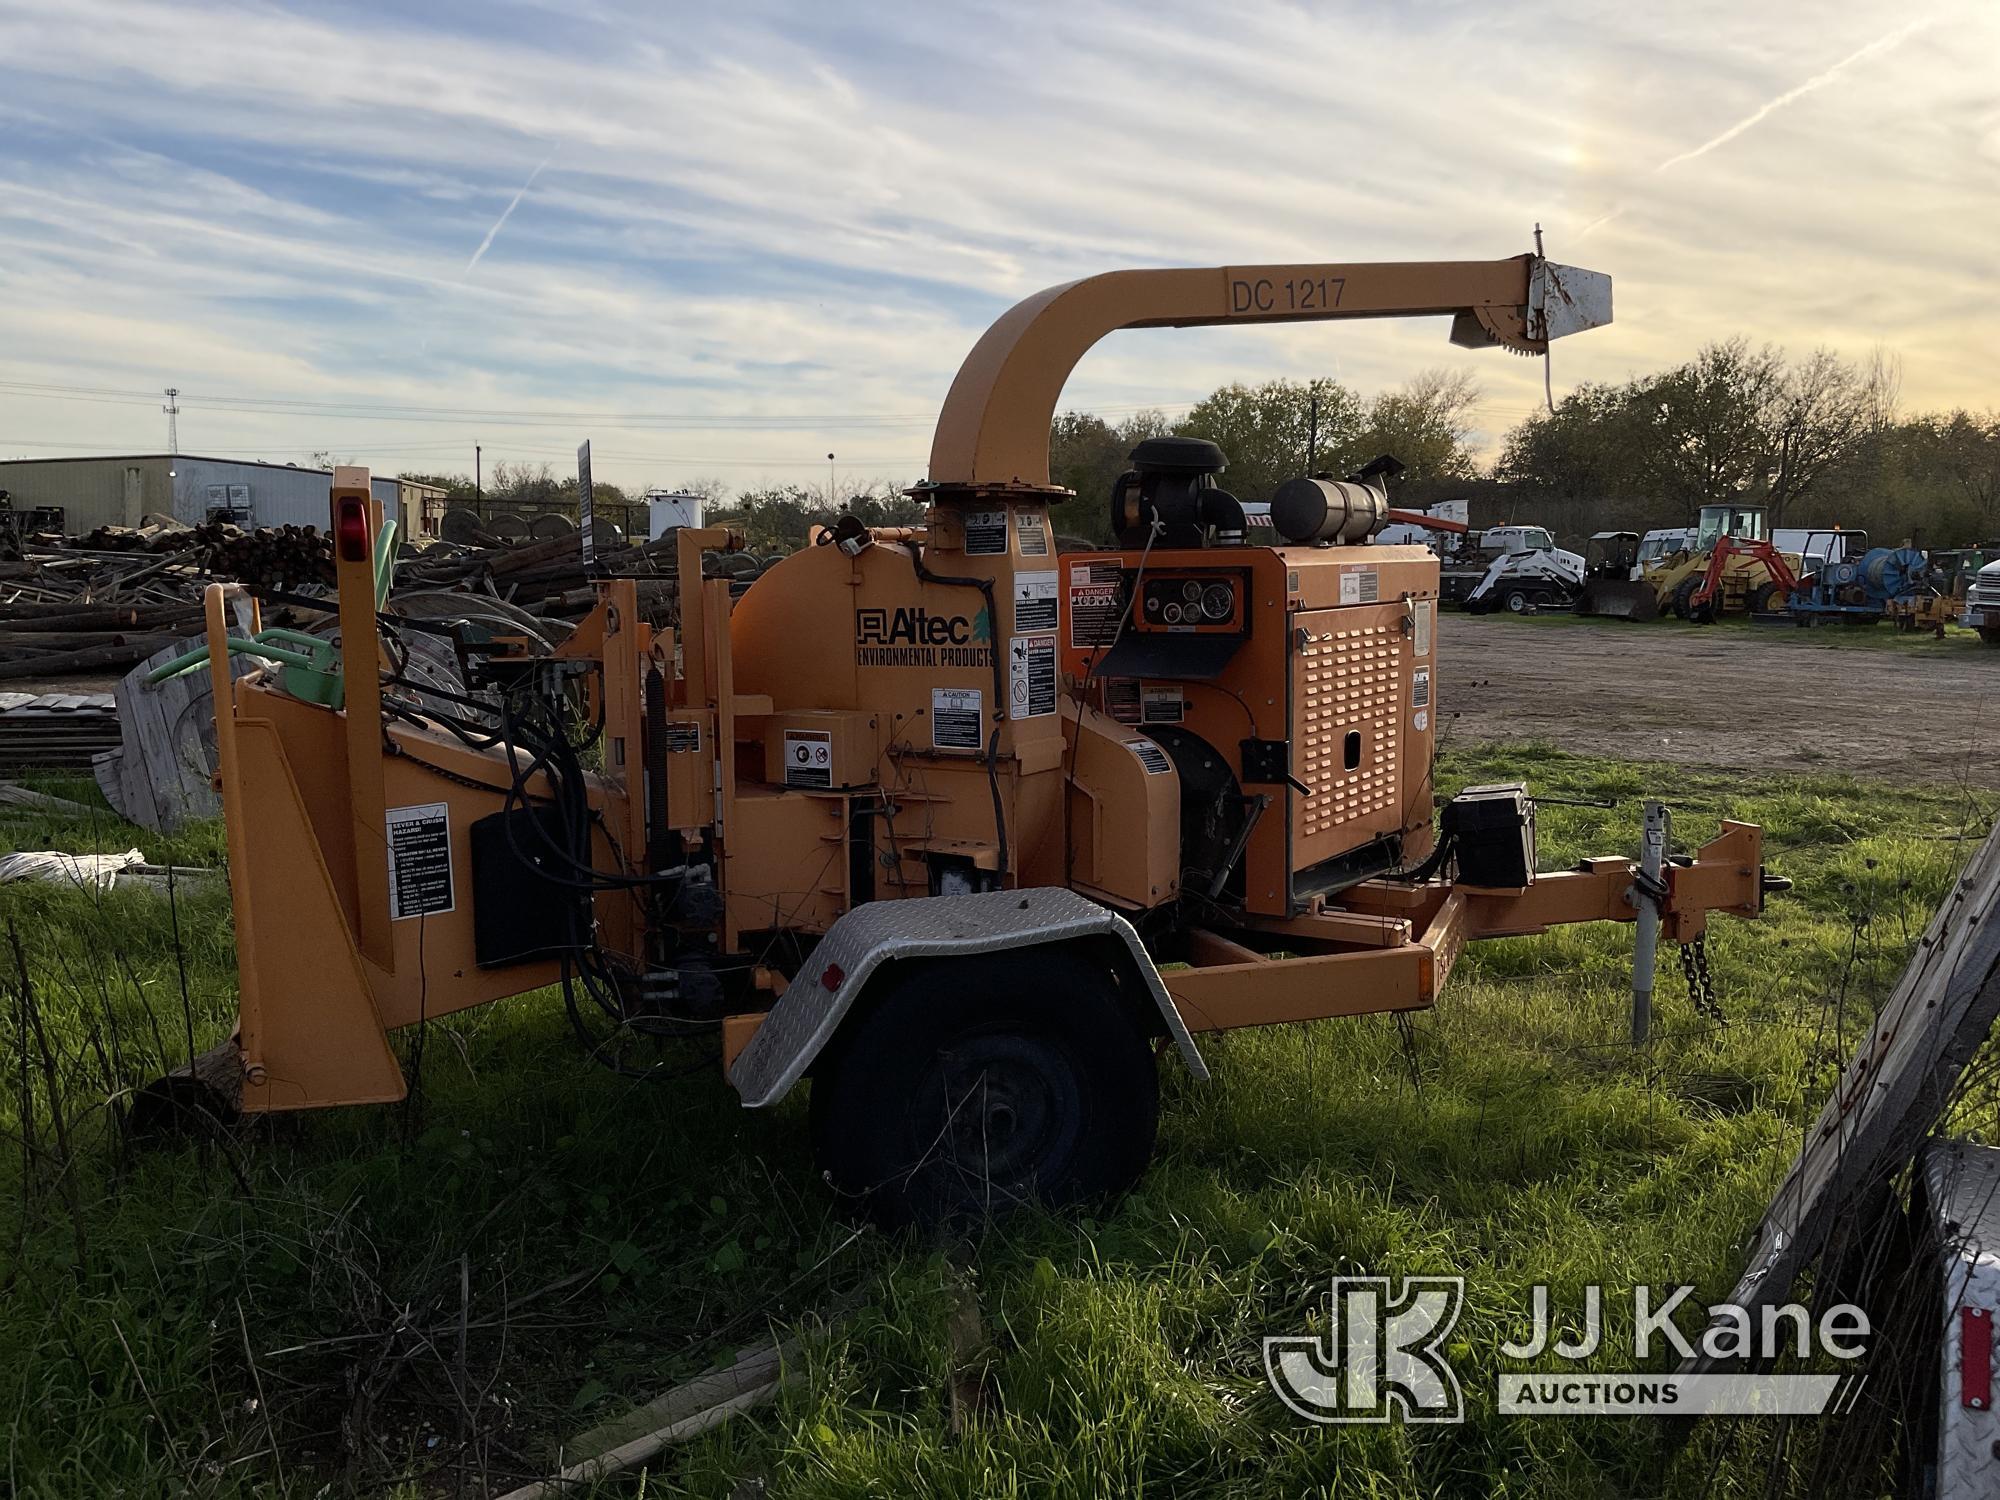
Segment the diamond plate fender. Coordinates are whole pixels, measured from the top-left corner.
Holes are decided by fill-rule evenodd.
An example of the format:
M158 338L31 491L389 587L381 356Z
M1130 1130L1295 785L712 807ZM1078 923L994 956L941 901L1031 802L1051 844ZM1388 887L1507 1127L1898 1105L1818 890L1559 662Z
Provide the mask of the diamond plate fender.
M967 956L1061 943L1087 937L1110 936L1124 943L1171 1036L1193 1075L1205 1082L1209 1072L1135 930L1123 917L1065 888L1034 888L977 894L871 902L848 911L825 933L733 1066L729 1076L747 1108L765 1107L783 1098L831 1038L875 971L886 962L905 958Z
M2000 1149L1959 1141L1941 1141L1931 1144L1923 1165L1941 1250L1945 1314L1939 1387L1937 1500L1964 1500L1994 1495L2000 1470L1995 1444L2000 1438L2000 1419L1993 1410L1992 1321L2000 1312ZM1984 1320L1983 1342L1967 1349L1968 1321Z

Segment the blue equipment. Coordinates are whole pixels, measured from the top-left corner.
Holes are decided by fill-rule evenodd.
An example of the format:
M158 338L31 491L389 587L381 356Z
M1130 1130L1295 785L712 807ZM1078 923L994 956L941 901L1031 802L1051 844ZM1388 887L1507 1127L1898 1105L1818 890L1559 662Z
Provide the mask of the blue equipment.
M1786 607L1800 625L1830 620L1867 624L1890 615L1892 602L1914 604L1933 592L1929 561L1923 552L1911 547L1868 547L1865 532L1849 531L1834 533L1812 533L1806 547L1824 535L1831 541L1825 552L1829 560L1801 580L1799 588L1790 595Z

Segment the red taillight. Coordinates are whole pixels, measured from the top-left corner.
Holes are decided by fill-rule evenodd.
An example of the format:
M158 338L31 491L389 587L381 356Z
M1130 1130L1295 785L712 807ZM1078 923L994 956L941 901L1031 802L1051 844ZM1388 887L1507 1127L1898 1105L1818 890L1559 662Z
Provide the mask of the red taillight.
M820 977L820 981L823 987L830 992L837 991L845 979L845 973L839 964L829 964Z
M340 559L346 562L366 562L369 558L367 527L366 501L357 497L344 497L338 503L336 526Z

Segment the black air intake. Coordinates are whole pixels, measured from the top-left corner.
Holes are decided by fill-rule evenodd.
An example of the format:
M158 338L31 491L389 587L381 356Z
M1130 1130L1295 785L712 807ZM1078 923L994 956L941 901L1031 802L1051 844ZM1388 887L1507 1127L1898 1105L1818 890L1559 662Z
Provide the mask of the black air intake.
M1242 505L1232 494L1216 486L1214 476L1226 469L1226 458L1217 444L1196 438L1166 437L1143 440L1129 454L1133 466L1115 482L1111 500L1112 527L1122 547L1144 546L1156 523L1161 528L1152 545L1161 547L1201 547L1213 544L1236 545L1243 541L1245 519Z

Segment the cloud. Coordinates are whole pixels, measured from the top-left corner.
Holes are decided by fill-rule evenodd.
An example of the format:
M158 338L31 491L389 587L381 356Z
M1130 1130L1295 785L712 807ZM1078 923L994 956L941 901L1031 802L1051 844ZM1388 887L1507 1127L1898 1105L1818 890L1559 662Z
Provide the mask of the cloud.
M1850 69L1889 50L1933 24L1932 18L1926 17L1905 24L1874 39L1818 73L1761 104L1753 112L1697 146L1666 158L1651 170L1656 175L1697 160L1739 138L1778 111L1839 80ZM1586 225L1576 236L1580 240L1624 212L1622 205Z
M1629 165L1705 155L1700 171L1652 170L1645 196L1588 242L1619 284L1619 324L1557 347L1556 381L1620 377L1734 330L1783 343L1905 347L1908 400L1992 402L1974 350L1998 334L1986 282L1997 211L1965 184L1990 180L1999 122L1979 59L2000 42L2000 17L1972 9L1919 35L1877 0L1852 0L1830 18L1807 0L1610 9L1582 0L1405 8L1140 0L822 7L768 0L710 9L630 3L405 12L206 0L11 0L0 27L0 343L26 379L461 407L776 416L783 428L601 434L600 472L621 482L668 482L692 472L783 478L829 447L918 471L928 445L923 422L986 321L1034 288L1116 266L1517 254L1538 219L1557 258L1624 193ZM1460 354L1430 322L1119 334L1084 358L1068 394L1077 405L1187 402L1225 379L1338 371L1367 390L1464 358L1485 385L1493 436L1539 398L1539 372L1522 362ZM487 439L557 460L590 432L189 411L205 442L455 453ZM0 437L49 445L156 442L157 412L0 397ZM1797 82L1800 31L1823 38L1841 86Z

